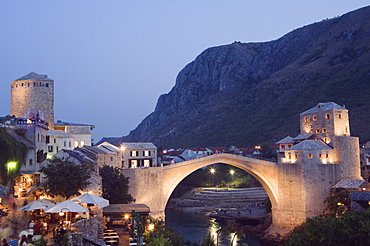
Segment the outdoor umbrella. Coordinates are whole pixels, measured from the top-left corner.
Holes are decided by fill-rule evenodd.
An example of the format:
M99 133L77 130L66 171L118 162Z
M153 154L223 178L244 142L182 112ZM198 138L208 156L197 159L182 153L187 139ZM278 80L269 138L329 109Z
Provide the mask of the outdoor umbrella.
M47 204L39 200L35 201L34 201L19 209L18 211L28 211L42 209L46 209L52 205L48 204Z
M68 200L56 204L46 209L45 210L46 213L51 213L68 212L88 212L88 210L84 207L75 203L75 202Z
M70 200L75 201L76 201L80 203L95 204L97 205L99 209L109 206L109 200L93 195L89 193L85 193L85 194L78 196Z

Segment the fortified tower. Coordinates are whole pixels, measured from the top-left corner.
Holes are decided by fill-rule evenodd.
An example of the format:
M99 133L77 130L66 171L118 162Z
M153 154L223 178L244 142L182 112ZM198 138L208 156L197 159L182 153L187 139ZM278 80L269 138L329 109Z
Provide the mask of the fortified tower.
M49 130L54 128L54 81L46 76L48 75L42 75L32 72L16 80L11 83L11 105L10 114L20 118L32 118L44 120L48 123Z

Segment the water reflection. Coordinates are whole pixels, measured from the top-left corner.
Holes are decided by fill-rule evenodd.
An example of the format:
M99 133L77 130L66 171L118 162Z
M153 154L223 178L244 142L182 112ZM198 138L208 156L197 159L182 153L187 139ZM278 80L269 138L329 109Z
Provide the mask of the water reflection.
M189 240L191 242L202 242L204 237L209 233L218 241L218 245L223 246L230 245L232 239L234 234L227 235L225 234L217 234L217 231L221 226L211 218L202 214L187 213L185 212L170 209L166 209L166 225L170 226L183 235L185 241ZM238 246L244 243L248 243L249 246L261 246L257 239L252 236L253 235L248 235L244 238L239 238L236 234L233 241L233 246Z

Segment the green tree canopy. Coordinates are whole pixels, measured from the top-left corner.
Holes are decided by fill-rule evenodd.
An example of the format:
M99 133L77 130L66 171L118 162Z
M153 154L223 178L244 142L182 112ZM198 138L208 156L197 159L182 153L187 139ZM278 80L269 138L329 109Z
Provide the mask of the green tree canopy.
M102 179L103 194L103 198L108 199L111 204L116 204L129 203L133 200L132 196L128 193L129 185L128 187L129 182L129 178L127 178L121 173L119 168L114 167L105 165L100 169L99 174L101 175Z
M47 165L41 167L40 171L46 175L47 179L46 183L44 185L45 193L51 197L60 196L64 197L67 199L72 196L80 195L79 191L85 188L90 184L89 180L90 176L90 172L87 167L82 165L76 164L70 161L57 158L53 158Z
M9 134L5 128L0 128L0 183L7 186L9 179L19 175L20 167L25 161L25 159L27 152L27 147L23 143L19 142L9 135ZM8 172L7 165L8 162L13 162L17 163L15 169Z
M303 224L295 229L284 245L287 246L314 246L319 245L332 246L345 246L352 245L361 246L370 245L370 210L368 210L364 213L354 212L348 212L339 216L338 218L328 217L330 218L322 218L316 217L308 220Z

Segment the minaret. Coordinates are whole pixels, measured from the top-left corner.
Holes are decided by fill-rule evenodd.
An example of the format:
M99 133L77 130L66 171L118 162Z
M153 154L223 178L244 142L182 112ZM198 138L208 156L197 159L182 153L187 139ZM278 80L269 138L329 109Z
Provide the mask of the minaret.
M11 83L11 103L10 114L20 118L31 118L40 119L46 121L50 130L54 128L54 81L46 76L48 75L42 75L32 72L16 80Z

